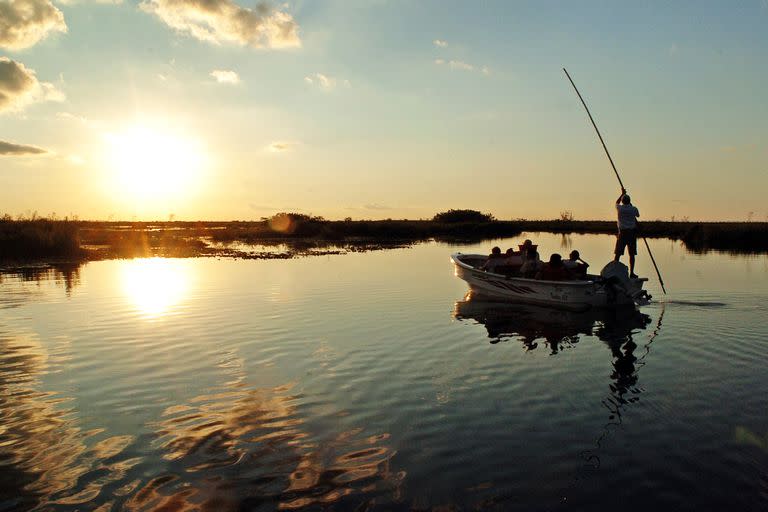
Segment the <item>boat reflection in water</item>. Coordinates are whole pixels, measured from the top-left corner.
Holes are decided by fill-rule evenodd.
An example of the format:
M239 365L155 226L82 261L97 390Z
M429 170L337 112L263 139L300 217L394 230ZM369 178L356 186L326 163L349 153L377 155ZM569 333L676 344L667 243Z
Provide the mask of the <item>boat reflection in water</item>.
M599 436L595 440L595 448L581 452L580 457L584 462L582 469L593 470L600 467L600 448L613 429L622 423L622 411L625 406L638 400L638 371L645 363L644 359L650 352L651 345L660 331L664 312L662 308L655 326L640 349L633 338L639 331L646 330L652 321L649 316L632 307L604 310L595 309L584 312L576 312L531 305L498 302L470 293L455 304L454 317L460 320L473 320L485 326L492 344L513 339L520 339L526 351L537 349L542 340L553 355L576 345L582 336L595 337L607 344L613 359L609 386L610 392L602 399L601 404L608 412L607 422ZM576 481L583 477L577 476Z
M608 344L615 355L626 342L630 341L633 331L645 328L651 321L650 317L632 306L610 310L593 309L585 312L578 312L533 305L496 301L470 292L460 301L455 304L454 317L460 320L473 320L485 326L492 344L509 339L519 339L527 350L533 350L539 347L539 341L543 340L553 354L567 347L579 342L580 336L595 336Z
M455 304L454 317L460 320L473 320L485 326L492 344L511 339L520 339L526 351L538 349L540 343L544 343L553 355L578 343L582 336L594 336L607 344L613 356L613 368L611 390L616 404L626 403L624 396L637 382L635 353L637 346L632 337L639 330L645 330L652 318L633 307L619 308L611 310L592 309L583 313L531 305L495 301L470 293L463 299Z

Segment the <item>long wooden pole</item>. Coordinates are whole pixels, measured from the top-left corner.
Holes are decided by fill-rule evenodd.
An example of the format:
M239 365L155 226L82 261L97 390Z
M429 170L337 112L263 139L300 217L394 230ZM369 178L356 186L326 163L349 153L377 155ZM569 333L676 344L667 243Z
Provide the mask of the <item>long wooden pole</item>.
M562 68L578 96L587 113L590 120L597 134L599 139L622 189L625 190L625 188L615 165L602 136L586 103L572 79L567 70ZM663 280L648 243L645 237L642 237L656 272L664 294L666 294L666 291Z

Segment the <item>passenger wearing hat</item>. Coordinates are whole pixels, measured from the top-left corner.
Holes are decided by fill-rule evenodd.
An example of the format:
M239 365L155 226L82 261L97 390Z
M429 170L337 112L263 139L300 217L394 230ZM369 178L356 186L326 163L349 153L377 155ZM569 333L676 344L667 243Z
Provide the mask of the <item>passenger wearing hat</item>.
M618 231L616 244L614 261L618 262L624 253L625 247L628 249L630 264L630 277L635 278L638 276L634 274L635 258L637 252L637 222L636 218L640 216L637 208L631 204L631 199L622 186L621 194L616 201Z

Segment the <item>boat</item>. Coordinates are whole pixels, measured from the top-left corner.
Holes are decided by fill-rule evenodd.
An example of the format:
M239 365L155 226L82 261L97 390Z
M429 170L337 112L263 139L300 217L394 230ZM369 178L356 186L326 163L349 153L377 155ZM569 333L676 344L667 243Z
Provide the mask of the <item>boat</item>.
M647 305L652 297L642 288L648 279L639 277L631 278L620 270L627 268L619 263L607 265L600 275L586 275L584 279L555 281L540 280L486 271L482 269L487 260L487 255L456 253L450 254L455 270L455 275L467 282L472 292L486 297L513 302L542 305L576 311L585 311L595 308L612 308Z

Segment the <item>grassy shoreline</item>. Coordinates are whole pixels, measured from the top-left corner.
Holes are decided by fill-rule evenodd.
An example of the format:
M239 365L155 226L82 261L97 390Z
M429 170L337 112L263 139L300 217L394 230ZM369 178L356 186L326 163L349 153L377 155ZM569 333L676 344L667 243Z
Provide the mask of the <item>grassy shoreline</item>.
M59 220L40 218L15 220L7 218L0 219L0 259L4 264L23 263L45 260L76 261L154 256L181 257L216 256L261 259L373 250L408 246L415 243L432 240L460 243L513 237L525 232L536 232L592 234L614 234L616 229L614 221L537 220L458 222L443 222L432 220L354 220L334 221L300 216L279 224L271 220L219 222L114 222ZM682 241L693 252L722 251L738 254L768 253L768 222L674 222L652 221L642 223L642 235L651 238L665 238ZM253 245L263 246L261 251L248 250Z

